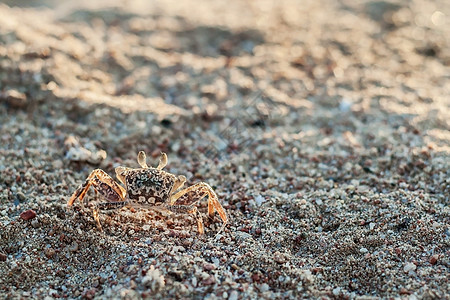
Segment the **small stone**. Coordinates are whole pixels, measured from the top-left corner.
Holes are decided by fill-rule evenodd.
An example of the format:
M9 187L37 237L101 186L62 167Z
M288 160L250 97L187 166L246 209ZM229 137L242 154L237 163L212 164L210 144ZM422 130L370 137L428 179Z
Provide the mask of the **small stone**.
M333 289L332 293L334 294L332 295L338 296L340 294L341 290L341 288L339 287L335 287L337 288Z
M436 254L432 256L431 256L429 260L430 264L435 265L437 263L438 259L438 255Z
M247 240L252 239L252 236L249 234L245 232L239 231L237 231L236 234L236 238L240 240Z
M229 300L237 300L238 298L238 292L235 290L233 290L233 292L232 290L228 299Z
M24 108L27 104L27 96L23 93L20 92L16 90L9 90L3 93L0 93L0 100L4 101L12 107L15 108Z
M31 224L33 228L39 228L40 226L39 220L37 219L33 219L31 222Z
M70 251L72 252L76 252L78 249L79 248L78 243L74 242L69 248Z
M82 298L89 299L94 299L95 293L96 293L96 289L95 288L91 288L91 289L85 291Z
M264 283L260 285L259 290L263 293L269 290L269 285L265 283Z
M26 196L23 192L19 192L16 194L19 200L22 201L26 200Z
M96 288L99 286L99 281L98 279L94 279L92 282L92 286ZM136 285L135 283L132 279L130 282L130 287L133 288L132 285L134 284L135 287Z
M416 269L416 265L414 263L408 262L410 263L406 263L404 267L404 272L409 273L407 272L414 271Z
M4 261L3 262L7 260L7 258L6 254L2 253L0 253L0 261Z
M277 250L274 254L274 259L277 263L282 264L286 262L286 260L285 255L282 254L278 251Z
M205 280L209 278L210 276L208 273L204 272L203 271L200 275L200 278L201 276L202 280Z
M210 271L216 269L216 266L213 264L205 263L203 267L204 267L205 270Z
M142 282L143 285L149 288L153 291L158 291L164 288L165 284L165 280L164 277L159 269L155 269L153 265L152 265L145 276L143 277Z
M216 281L214 276L212 275L211 274L208 278L202 281L203 285L211 285L215 283Z
M411 294L411 292L405 288L403 287L402 287L399 292L400 295L407 295Z
M50 248L46 248L44 251L45 256L50 259L53 258L56 253L54 249Z
M367 253L368 251L368 249L367 249L363 247L364 248L360 248L359 252L360 250L360 253Z
M264 197L263 197L260 195L259 195L255 197L255 201L258 206L261 206L265 201Z
M36 217L36 212L30 209L30 210L25 211L20 214L20 217L24 220L28 220L32 219Z
M339 107L340 111L345 112L351 111L350 110L351 108L353 103L348 99L345 99L345 98L339 103Z
M62 169L64 165L63 161L58 159L59 160L55 160L52 164L54 169L58 170Z

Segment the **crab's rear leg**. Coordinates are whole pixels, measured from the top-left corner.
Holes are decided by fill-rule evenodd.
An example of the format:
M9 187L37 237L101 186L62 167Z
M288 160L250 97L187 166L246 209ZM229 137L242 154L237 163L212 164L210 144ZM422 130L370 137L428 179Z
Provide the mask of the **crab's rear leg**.
M130 204L129 201L120 201L118 202L109 202L99 203L96 205L99 210L103 211L107 211L116 210L121 208Z
M97 203L92 210L93 210L93 215L95 222L96 220L97 228L101 231L103 231L100 221L99 216L99 211L107 211L116 210L130 204L129 201L121 201L117 202L111 202Z
M198 212L197 208L193 205L170 205L166 207L170 212L185 214L183 213L193 214L197 221L198 228L199 234L204 234L204 228L203 221L201 217Z
M184 206L193 209L193 205L199 201L206 196L208 196L208 214L211 218L214 214L214 208L217 212L224 223L220 231L224 228L228 221L226 213L219 201L217 196L213 189L205 182L201 182L196 184L178 192L172 195L169 205L170 210L170 206L174 206L175 202L179 206ZM203 234L203 227L200 231L200 222L199 224L199 232ZM197 214L196 208L195 207L195 212L191 212Z

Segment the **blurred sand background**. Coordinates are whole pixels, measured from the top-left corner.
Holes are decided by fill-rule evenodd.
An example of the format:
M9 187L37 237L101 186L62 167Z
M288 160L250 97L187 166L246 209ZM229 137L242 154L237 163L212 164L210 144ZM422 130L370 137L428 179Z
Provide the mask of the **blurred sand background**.
M273 298L371 299L397 297L404 299L449 299L450 87L450 1L324 1L182 1L7 1L0 3L0 299L40 298L77 298L250 299ZM98 232L87 202L96 198L92 190L83 204L78 201L72 209L65 206L69 196L95 167L113 175L116 166L138 167L135 156L140 149L146 151L153 166L162 150L169 155L168 171L188 177L187 186L204 180L215 189L231 220L224 231L215 236L221 225L219 216L208 220L206 200L198 204L206 226L206 235L198 236L195 220L189 216L125 209L101 215L104 232Z

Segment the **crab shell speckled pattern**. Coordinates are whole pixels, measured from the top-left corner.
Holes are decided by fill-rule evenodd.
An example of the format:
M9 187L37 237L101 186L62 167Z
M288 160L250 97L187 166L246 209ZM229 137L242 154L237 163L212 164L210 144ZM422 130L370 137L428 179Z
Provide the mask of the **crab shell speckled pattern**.
M140 204L159 205L169 201L170 196L172 192L173 187L176 180L176 176L165 171L153 168L143 168L141 169L135 169L126 171L122 174L125 176L126 188L128 194L128 198L132 201Z

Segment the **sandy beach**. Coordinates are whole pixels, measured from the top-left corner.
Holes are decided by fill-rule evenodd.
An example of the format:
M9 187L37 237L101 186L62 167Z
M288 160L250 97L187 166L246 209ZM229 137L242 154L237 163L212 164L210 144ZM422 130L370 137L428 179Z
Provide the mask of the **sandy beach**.
M0 2L0 299L303 299L450 299L450 209L450 1L352 1L348 0L216 1L7 1ZM99 214L103 231L99 231L91 211L96 202L105 202L91 188L85 198L68 208L67 200L93 169L102 169L116 180L114 169L119 166L138 168L137 152L146 151L148 164L156 168L161 151L168 154L167 172L186 176L185 188L204 181L213 188L230 221L223 230L220 216L209 217L206 197L196 204L204 223L205 234L200 236L194 216L130 207Z

